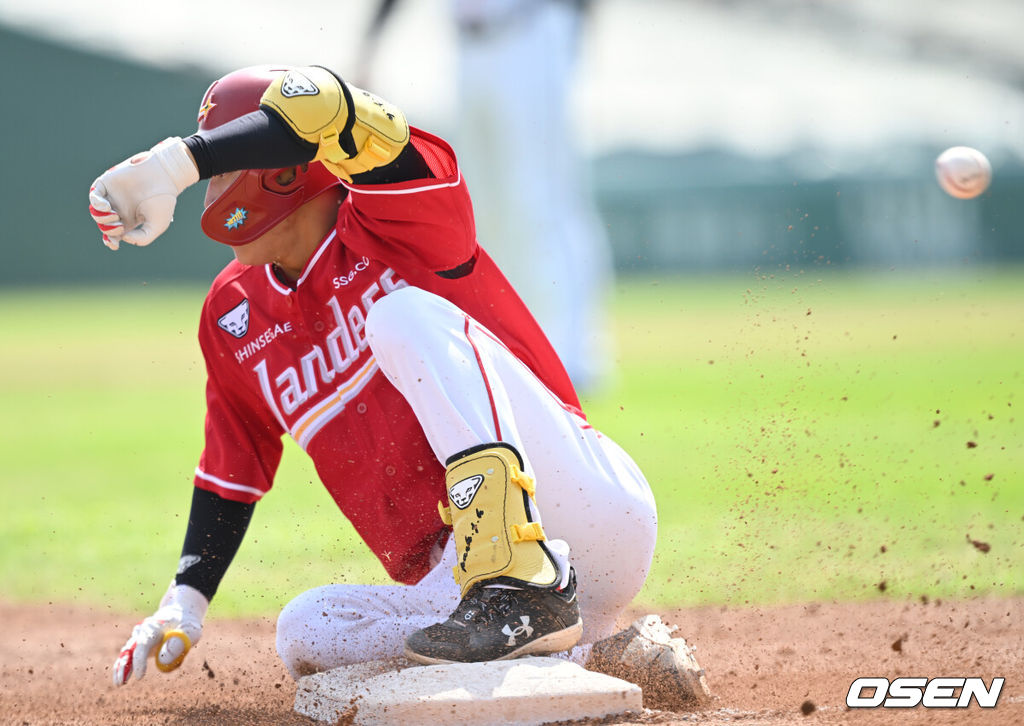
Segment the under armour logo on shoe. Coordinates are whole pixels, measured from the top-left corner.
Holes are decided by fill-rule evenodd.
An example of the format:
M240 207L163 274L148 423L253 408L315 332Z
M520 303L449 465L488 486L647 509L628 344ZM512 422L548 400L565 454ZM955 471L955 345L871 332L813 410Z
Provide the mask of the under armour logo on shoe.
M528 638L532 635L533 629L529 624L530 620L529 616L520 616L521 625L517 626L514 630L507 624L504 625L501 632L508 636L507 646L513 646L517 645L516 638L524 635Z

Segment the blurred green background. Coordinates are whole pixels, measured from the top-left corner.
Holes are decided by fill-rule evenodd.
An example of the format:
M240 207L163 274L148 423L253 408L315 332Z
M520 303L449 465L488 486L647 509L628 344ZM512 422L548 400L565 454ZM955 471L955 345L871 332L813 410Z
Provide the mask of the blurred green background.
M655 570L639 599L657 605L1020 594L1024 588L1024 440L1016 414L1024 391L1024 132L1024 50L1012 31L1023 11L1015 1L983 0L970 6L941 0L843 3L598 1L585 41L583 77L578 99L596 201L612 244L618 276L612 307L617 373L608 386L585 397L590 418L633 453L657 491L662 521ZM271 59L354 66L354 47L337 41L337 25L296 28L257 3L234 25L217 22L175 30L189 12L167 17L163 33L119 1L101 32L59 0L0 7L0 61L8 70L0 126L4 173L0 281L1 456L0 574L6 599L79 603L145 611L154 605L176 564L202 436L203 370L194 335L203 293L231 251L205 240L198 227L201 194L190 190L179 201L176 224L154 246L111 253L102 247L87 211L87 185L107 166L170 135L188 134L207 83L230 68ZM383 581L383 571L352 534L296 447L289 445L276 488L258 508L250 535L219 596L215 614L272 614L300 590L330 581ZM446 134L451 126L445 34L431 0L398 21L389 40L412 56L386 53L375 73L374 89L403 106L420 125ZM986 151L996 171L993 186L978 200L953 200L937 187L931 165L941 149L963 143ZM600 115L609 98L641 99L625 113ZM358 2L343 21L364 24L370 3Z

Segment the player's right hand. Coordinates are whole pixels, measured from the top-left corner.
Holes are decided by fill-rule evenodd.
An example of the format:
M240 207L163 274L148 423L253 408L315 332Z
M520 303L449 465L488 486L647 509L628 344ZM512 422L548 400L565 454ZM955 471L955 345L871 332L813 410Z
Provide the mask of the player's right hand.
M209 602L198 590L186 585L176 585L172 582L157 611L134 627L131 636L125 644L113 666L113 681L115 685L125 685L133 676L139 680L145 675L148 659L151 655L172 665L165 670L173 670L190 647L198 642L202 633L202 624ZM190 642L185 644L185 650L181 653L181 639L173 638L164 643L165 634L178 629L187 636Z
M148 245L167 229L172 220L178 194L199 180L198 171L186 146L179 137L171 137L161 142L148 151L137 154L111 168L95 180L89 190L90 213L101 232L104 244L112 250L117 250L121 241L140 246Z

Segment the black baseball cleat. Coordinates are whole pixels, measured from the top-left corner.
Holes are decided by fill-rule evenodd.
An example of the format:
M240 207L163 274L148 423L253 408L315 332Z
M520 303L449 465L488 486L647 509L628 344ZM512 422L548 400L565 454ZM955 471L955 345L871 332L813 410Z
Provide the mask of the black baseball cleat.
M582 621L576 596L575 575L572 571L567 586L561 590L526 587L519 589L486 587L486 582L472 586L447 621L414 632L406 639L405 658L422 664L464 663L512 659L528 655L543 655L567 650L578 642L582 634Z

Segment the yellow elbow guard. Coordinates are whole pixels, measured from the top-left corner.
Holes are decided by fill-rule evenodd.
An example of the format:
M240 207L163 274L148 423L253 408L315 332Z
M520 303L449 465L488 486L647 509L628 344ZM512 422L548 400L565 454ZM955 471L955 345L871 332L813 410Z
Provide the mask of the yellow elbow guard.
M321 162L334 174L349 181L352 176L387 164L394 160L409 141L409 127L403 112L375 95L344 83L329 70L316 66L308 66L287 72L274 81L263 94L260 106L277 114L300 138L318 145L318 151L314 159Z
M558 566L545 545L546 537L531 505L535 491L533 480L522 471L522 462L517 451L509 444L498 444L471 448L449 460L446 473L449 506L438 503L442 519L452 525L458 560L453 572L463 595L477 582L499 578L508 584L553 587L560 583L561 575Z

